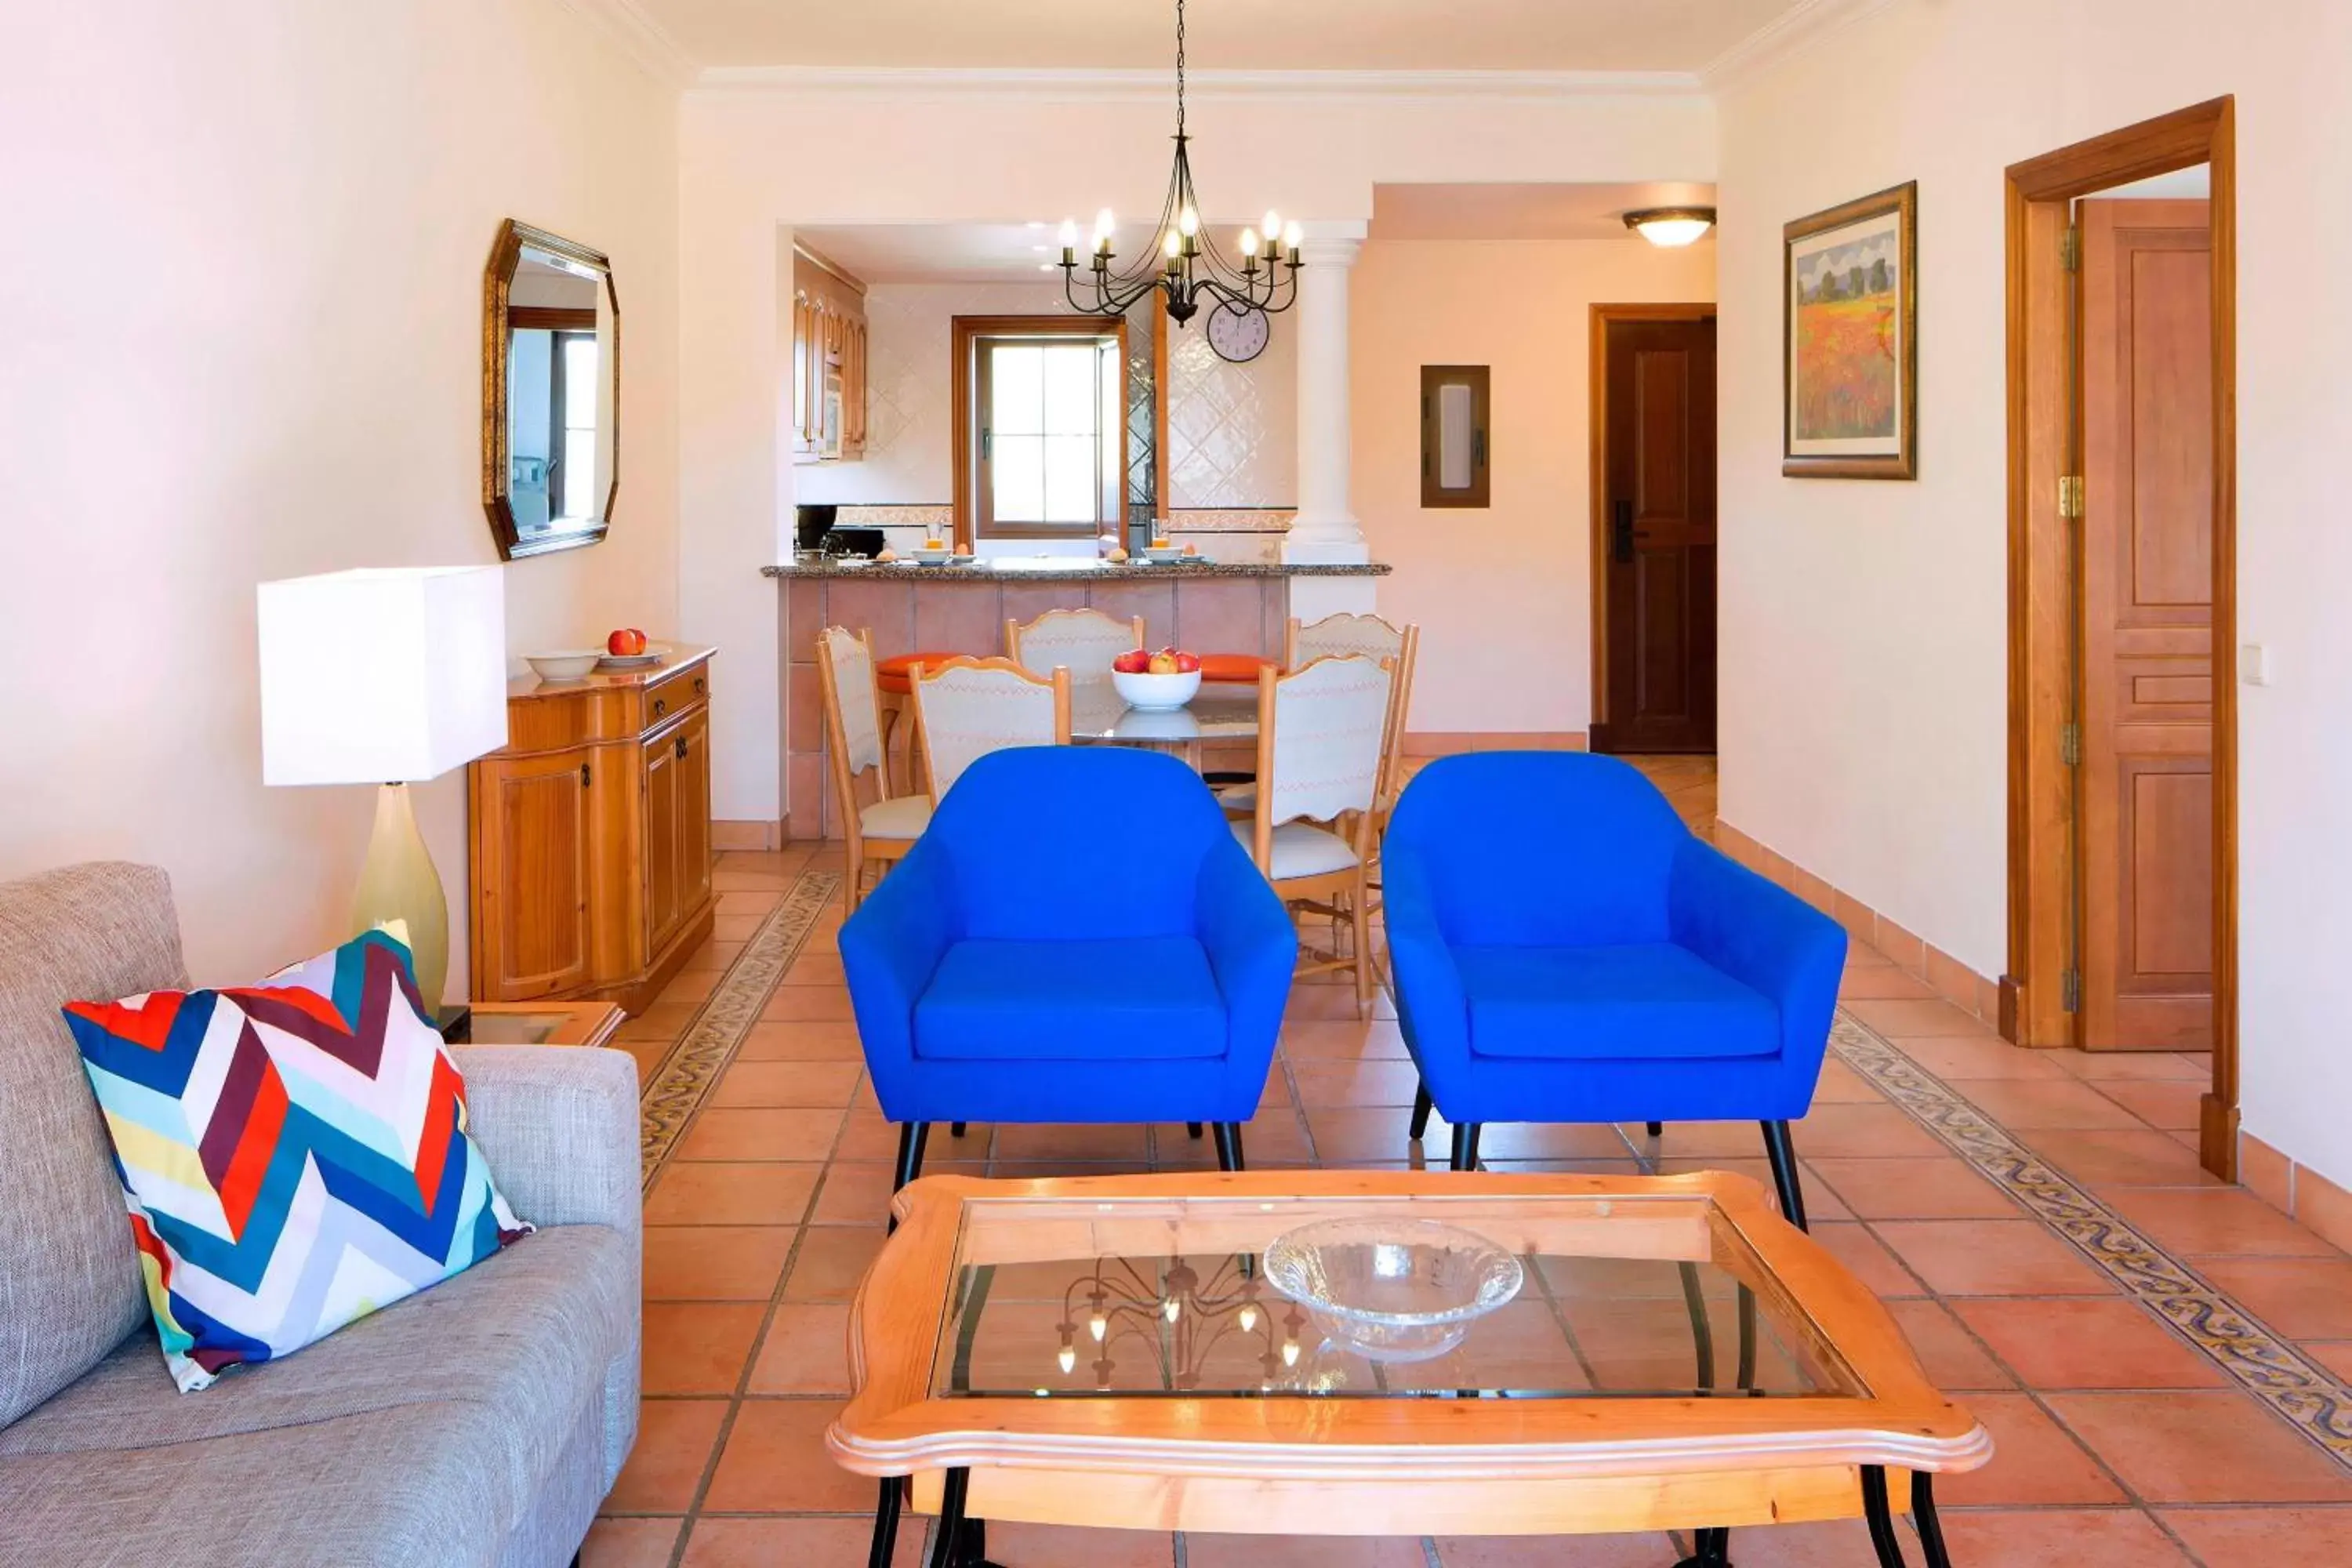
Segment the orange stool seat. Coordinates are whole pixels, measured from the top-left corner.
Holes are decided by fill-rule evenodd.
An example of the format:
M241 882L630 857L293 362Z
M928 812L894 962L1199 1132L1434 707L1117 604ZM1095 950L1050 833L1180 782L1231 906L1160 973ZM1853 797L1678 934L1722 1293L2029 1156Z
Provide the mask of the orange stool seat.
M1258 681L1262 668L1272 662L1255 656L1230 653L1201 654L1201 673L1204 682L1243 683L1254 685Z
M936 666L950 659L965 656L950 652L928 651L904 654L876 660L876 684L881 692L904 695L911 692L910 670L914 665Z

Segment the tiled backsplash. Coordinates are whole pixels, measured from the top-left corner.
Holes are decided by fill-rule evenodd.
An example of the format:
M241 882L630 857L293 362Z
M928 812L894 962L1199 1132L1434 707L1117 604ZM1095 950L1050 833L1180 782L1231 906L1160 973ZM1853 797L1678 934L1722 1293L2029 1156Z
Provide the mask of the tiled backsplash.
M1292 329L1278 317L1265 350L1254 361L1235 364L1217 356L1199 330L1171 332L1168 374L1168 503L1173 510L1291 506L1296 501L1296 392Z

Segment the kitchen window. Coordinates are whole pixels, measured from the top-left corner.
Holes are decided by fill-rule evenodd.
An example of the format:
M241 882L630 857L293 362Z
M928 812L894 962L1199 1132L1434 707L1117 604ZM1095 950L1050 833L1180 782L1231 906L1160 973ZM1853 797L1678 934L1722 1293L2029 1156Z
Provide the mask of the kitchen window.
M1122 531L1124 517L1124 321L1086 318L958 318L956 321L956 426L961 435L955 500L959 538L964 540L1078 538Z

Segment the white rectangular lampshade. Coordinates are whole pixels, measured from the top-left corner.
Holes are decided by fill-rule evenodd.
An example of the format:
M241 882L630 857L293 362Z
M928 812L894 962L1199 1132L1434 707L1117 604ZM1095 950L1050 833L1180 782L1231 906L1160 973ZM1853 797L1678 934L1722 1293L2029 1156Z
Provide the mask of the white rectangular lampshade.
M417 782L432 778L506 744L507 658L501 568L475 566L364 569L264 583L257 594L265 783L274 785Z

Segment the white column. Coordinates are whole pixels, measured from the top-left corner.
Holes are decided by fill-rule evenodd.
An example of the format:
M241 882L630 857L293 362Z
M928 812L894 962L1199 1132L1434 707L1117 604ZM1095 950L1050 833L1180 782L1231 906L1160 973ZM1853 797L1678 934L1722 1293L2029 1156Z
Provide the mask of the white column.
M1367 227L1361 221L1307 225L1300 248L1304 267L1298 276L1299 296L1292 312L1297 330L1297 417L1298 511L1283 546L1283 560L1301 563L1358 563L1369 561L1368 548L1350 504L1349 275Z

